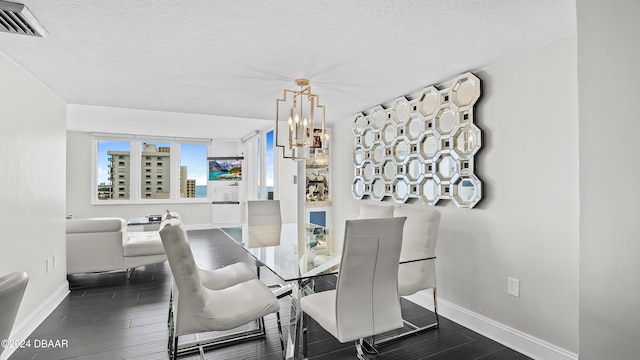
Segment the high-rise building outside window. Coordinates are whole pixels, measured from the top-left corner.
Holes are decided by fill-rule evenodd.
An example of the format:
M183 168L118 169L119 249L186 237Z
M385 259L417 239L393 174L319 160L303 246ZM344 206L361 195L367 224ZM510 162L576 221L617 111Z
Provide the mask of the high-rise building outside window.
M207 156L208 150L206 145L200 144L183 144L180 144L180 198L207 198L207 183L208 179Z
M185 201L203 201L207 200L208 170L207 156L209 151L207 142L195 138L193 143L166 141L146 141L140 136L126 136L132 139L111 139L94 136L94 194L92 202L96 204L117 201L132 203L149 201L166 200L170 202Z
M98 146L97 191L97 200L130 200L130 142L102 140L97 143ZM113 185L117 183L118 187Z
M141 144L141 156L143 160L147 157L152 157L156 159L156 163L150 162L144 162L142 166L142 172L146 172L147 169L150 169L152 174L148 177L152 180L156 180L156 184L148 191L146 186L142 183L141 190L141 197L145 199L170 199L170 144L166 143L149 143L145 142ZM167 181L159 181L157 180L162 179L166 177Z

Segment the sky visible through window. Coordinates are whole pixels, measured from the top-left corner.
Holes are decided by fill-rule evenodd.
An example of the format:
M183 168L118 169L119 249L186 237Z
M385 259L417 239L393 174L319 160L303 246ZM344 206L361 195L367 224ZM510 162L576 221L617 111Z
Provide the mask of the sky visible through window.
M266 137L266 152L265 156L266 162L266 187L274 187L274 152L275 154L274 147L274 130L267 132Z
M206 186L208 177L207 150L207 146L199 144L180 144L180 166L187 166L188 179L196 179L196 186Z
M109 151L130 151L130 142L114 141L100 140L98 144L98 184L105 183L103 184L108 184L109 169L108 165L110 164L109 159L108 161L109 155L106 153Z
M188 166L188 178L196 180L196 185L207 185L207 178L208 174L207 163L207 146L199 144L180 144L180 166ZM100 140L98 147L98 184L103 183L108 183L109 156L106 152L111 151L130 151L130 142ZM169 144L155 144L165 146Z

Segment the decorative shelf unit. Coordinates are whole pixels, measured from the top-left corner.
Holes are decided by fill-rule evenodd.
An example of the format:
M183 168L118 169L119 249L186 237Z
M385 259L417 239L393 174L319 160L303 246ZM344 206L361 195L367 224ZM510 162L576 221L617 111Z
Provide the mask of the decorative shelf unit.
M326 135L325 139L326 143L324 149L317 143L318 147L309 149L310 155L305 164L305 214L307 223L313 224L329 228L330 226L330 210L331 206L329 174L330 176L330 162L328 138L329 130L325 129Z

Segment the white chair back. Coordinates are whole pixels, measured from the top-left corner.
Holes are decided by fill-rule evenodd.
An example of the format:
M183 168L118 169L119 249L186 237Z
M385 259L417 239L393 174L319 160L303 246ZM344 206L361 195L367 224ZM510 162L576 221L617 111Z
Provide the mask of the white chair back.
M359 212L358 219L386 218L388 218L393 216L394 207L389 205L376 205L364 204L360 206Z
M22 271L6 274L0 278L0 339L9 339L19 307L21 302L29 279L27 274ZM1 354L5 347L0 346L0 352Z
M187 307L191 309L202 309L206 304L207 298L200 281L199 272L188 241L184 237L186 233L180 221L177 218L166 220L161 224L160 234L173 277L175 286L177 287L179 293L190 294L181 300L180 307ZM176 325L178 334L180 334L180 325L178 321Z
M405 218L384 218L380 219L346 220L344 246L336 290L336 316L338 340L342 342L359 339L403 327L398 291L398 268L404 222Z
M404 228L401 255L402 258L410 259L419 256L430 257L435 255L441 213L437 210L418 209L403 207L397 207L394 212L394 216L401 217L406 217ZM401 264L399 270L399 296L405 296L410 295L420 290L433 288L436 286L435 267L435 260L429 260L403 264Z
M247 201L248 213L247 224L250 226L265 225L282 224L280 205L280 200L251 200Z

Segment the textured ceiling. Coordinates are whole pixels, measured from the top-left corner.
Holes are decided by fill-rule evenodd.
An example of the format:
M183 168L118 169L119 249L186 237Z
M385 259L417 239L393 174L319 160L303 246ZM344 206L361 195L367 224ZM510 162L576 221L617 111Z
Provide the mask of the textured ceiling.
M294 88L294 78L307 77L327 108L327 121L332 122L343 120L355 113L429 85L447 80L462 72L476 70L494 62L541 47L575 33L575 0L434 0L392 1L382 0L324 1L290 0L279 1L257 0L234 1L193 0L185 1L153 0L25 0L26 4L50 33L46 39L0 33L0 50L63 98L67 103L272 120L275 114L275 101L285 87Z

